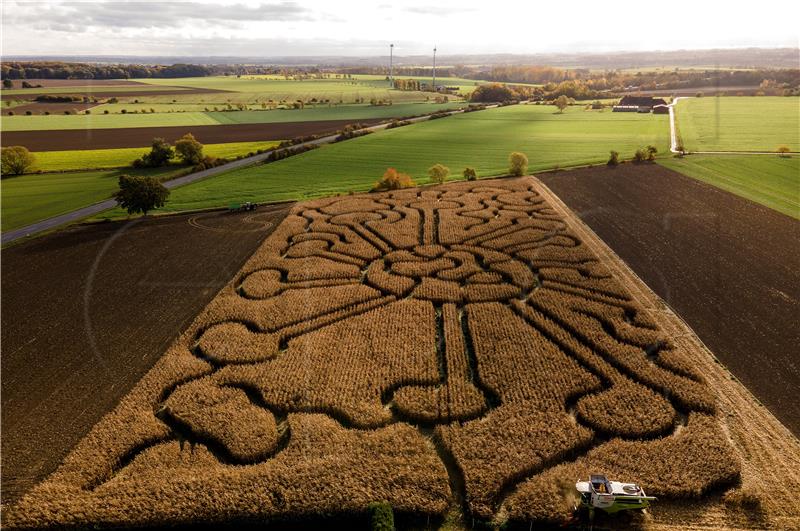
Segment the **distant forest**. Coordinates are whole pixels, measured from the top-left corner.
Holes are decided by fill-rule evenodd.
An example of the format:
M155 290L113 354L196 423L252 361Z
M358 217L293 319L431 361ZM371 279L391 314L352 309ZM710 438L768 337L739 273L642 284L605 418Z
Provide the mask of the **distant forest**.
M481 67L456 65L437 68L437 77L441 79L450 76L508 84L530 84L543 86L535 89L520 87L514 88L522 95L529 97L556 97L562 94L575 99L597 98L612 93L628 92L636 90L670 90L707 87L759 87L765 94L794 95L800 93L800 69L759 68L755 69L677 69L609 70L601 71L582 68L559 68L547 66L504 65ZM324 78L336 74L368 74L388 76L390 70L385 66L370 66L327 68L314 66L298 67L255 65L198 65L185 63L168 65L68 63L48 61L44 62L7 62L2 64L2 78L11 80L26 79L105 79L198 77L216 75L241 75L276 74L297 79L316 77ZM431 67L396 67L393 72L397 76L432 77Z

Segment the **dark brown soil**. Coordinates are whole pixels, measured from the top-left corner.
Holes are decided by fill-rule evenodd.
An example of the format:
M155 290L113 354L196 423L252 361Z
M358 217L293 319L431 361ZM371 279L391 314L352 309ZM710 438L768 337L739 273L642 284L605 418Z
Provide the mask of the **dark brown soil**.
M72 130L34 131L16 131L3 133L4 145L22 145L33 151L50 151L141 147L150 145L154 137L161 137L172 143L186 133L191 133L202 143L217 143L291 139L296 137L336 131L356 120L328 120L318 121L254 124L211 125L201 126L179 126L144 128L123 128ZM379 120L357 120L363 124L374 124Z
M14 89L20 89L22 81L26 81L32 85L41 85L46 88L52 87L89 86L125 86L129 85L136 86L151 86L144 83L130 80L118 79L26 79L24 80L12 80L14 84Z
M61 114L65 111L76 112L80 112L100 105L100 103L84 103L80 102L68 103L47 103L35 102L14 107L2 112L7 116L11 111L15 115L24 115L27 110L38 116L47 112L51 114Z
M180 95L186 95L216 93L229 92L224 90L199 88L166 87L158 90L139 90L138 87L151 87L154 85L137 84L130 89L132 90L115 91L103 90L102 87L88 86L76 86L76 90L69 94L82 95L97 98L117 98L143 96ZM53 94L45 89L41 90L22 94L17 93L13 94L0 94L0 99L5 100L31 100L38 96L46 94Z
M539 177L632 268L651 288L682 316L725 366L796 435L800 434L800 410L797 406L797 392L800 387L800 366L798 359L800 340L800 221L654 164L641 165L625 164L613 169L602 167L544 174Z
M54 470L74 444L134 385L197 314L231 278L285 215L290 203L238 214L219 212L80 226L2 250L2 504L6 505Z

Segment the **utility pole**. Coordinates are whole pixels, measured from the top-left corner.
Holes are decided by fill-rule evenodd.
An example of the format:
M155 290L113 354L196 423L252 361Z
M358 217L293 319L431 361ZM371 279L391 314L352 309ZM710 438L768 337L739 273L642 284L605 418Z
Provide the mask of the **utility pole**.
M433 76L432 80L433 90L435 92L437 91L436 86L436 50L437 52L436 46L434 46L433 53Z
M390 82L390 88L394 88L393 67L393 51L394 43L390 44L390 72L389 76Z

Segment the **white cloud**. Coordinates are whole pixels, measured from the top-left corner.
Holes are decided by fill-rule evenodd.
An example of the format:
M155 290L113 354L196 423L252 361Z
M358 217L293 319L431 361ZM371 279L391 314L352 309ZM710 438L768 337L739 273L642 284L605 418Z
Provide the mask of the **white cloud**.
M435 43L442 54L483 53L517 53L708 48L744 46L799 46L800 38L796 21L800 19L800 3L780 0L762 0L758 5L681 0L662 4L628 0L618 0L604 4L572 2L564 12L532 2L495 4L470 0L441 0L433 5L419 0L374 4L369 2L312 0L152 1L30 2L3 0L3 55L129 54L134 55L237 55L258 56L313 55L385 55L387 43L394 42L396 55L428 54Z

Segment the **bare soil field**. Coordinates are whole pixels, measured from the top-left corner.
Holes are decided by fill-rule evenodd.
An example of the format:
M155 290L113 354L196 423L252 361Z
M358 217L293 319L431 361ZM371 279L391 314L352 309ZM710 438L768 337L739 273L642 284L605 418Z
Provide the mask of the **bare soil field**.
M124 86L128 85L135 86L151 86L137 81L118 79L26 79L24 80L13 80L15 88L21 88L22 81L26 81L32 85L41 85L46 88L54 87L89 86Z
M312 122L295 122L256 124L242 124L195 126L181 126L142 128L121 128L101 129L4 132L3 137L5 145L22 145L33 151L51 151L119 148L149 146L154 137L161 137L172 143L186 133L191 133L201 142L205 144L285 139L336 131L356 121L366 125L376 124L381 120L327 120Z
M4 112L8 115L10 111L15 115L21 115L29 111L36 115L43 114L48 111L51 114L60 114L66 111L74 111L81 112L99 105L101 103L84 103L80 102L68 103L51 103L33 102L17 106Z
M674 518L742 525L799 523L788 507L800 485L800 445L721 368L689 331L537 180L527 177L324 199L298 205L124 399L77 445L56 472L5 513L10 527L150 526L285 521L309 517L362 515L370 501L387 500L397 512L439 519L453 513L495 524L561 524L570 518L569 484L592 471L640 483L652 495L685 501L654 519L629 522L634 527L670 526ZM741 429L728 407L735 398L739 414L768 427L771 444L757 463L781 474L781 484L741 459L751 440L762 443L761 432L741 442ZM743 483L760 508L756 518L741 503Z
M2 250L2 504L6 505L54 470L68 452L108 410L112 409L224 284L228 282L289 209L282 205L244 214L213 213L164 217L126 223L107 223L74 227Z
M800 410L797 406L796 392L800 387L799 345L800 287L800 222L763 206L659 166L625 164L611 170L606 166L540 175L541 179L628 264L661 297L685 319L702 340L728 368L796 435L800 434Z
M115 97L117 98L143 96L184 95L189 95L230 92L225 90L202 88L184 88L177 86L173 88L168 88L152 90L149 88L154 86L140 83L133 83L130 91L126 90L113 91L106 89L98 88L96 91L92 85L86 91L86 85L76 86L75 92L69 92L69 94L80 95L102 99ZM40 95L52 94L44 90L38 91L34 91L22 93L6 94L0 93L0 99L5 100L20 100L33 99ZM136 87L142 87L142 90L136 90ZM145 91L144 87L148 87Z

